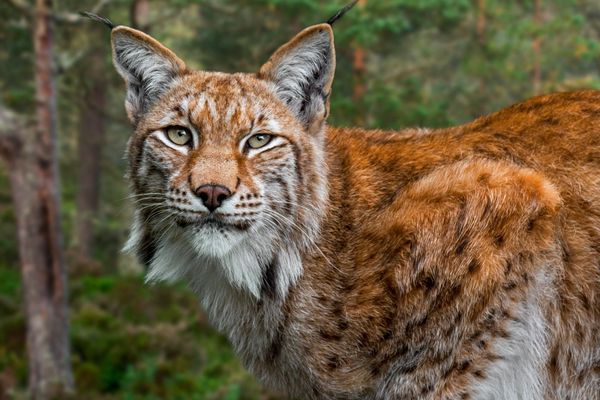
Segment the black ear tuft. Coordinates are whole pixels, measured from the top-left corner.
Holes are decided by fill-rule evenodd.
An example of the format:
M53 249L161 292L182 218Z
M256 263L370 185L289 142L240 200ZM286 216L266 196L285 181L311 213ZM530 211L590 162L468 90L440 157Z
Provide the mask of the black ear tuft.
M94 21L102 23L110 28L111 30L115 28L115 24L109 19L93 13L85 11L80 11L79 14L84 17L88 18Z
M336 21L340 19L350 10L358 3L358 0L354 0L354 1L348 4L337 12L336 14L329 18L326 22L328 24L332 26Z

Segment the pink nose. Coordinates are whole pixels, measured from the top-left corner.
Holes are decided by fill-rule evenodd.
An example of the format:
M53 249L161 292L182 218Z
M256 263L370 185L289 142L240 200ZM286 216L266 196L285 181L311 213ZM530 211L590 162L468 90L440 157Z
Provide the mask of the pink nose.
M216 209L222 205L222 202L231 196L231 191L227 188L225 186L212 184L206 184L199 187L195 190L195 194L200 198L205 206L212 212Z

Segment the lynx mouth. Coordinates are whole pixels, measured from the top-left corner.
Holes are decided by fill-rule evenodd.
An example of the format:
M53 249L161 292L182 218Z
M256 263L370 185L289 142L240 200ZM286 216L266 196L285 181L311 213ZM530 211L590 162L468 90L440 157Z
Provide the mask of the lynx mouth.
M250 228L253 221L243 220L245 221L228 220L226 216L211 214L200 217L182 216L177 217L175 221L178 226L182 228L187 228L192 227L198 230L202 228L212 228L217 230L232 229L244 231Z

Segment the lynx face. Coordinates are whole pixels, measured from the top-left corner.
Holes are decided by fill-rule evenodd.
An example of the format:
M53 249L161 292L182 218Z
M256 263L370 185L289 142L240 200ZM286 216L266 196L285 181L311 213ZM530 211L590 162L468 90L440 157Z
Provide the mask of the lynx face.
M144 121L144 125L151 127L141 143L140 156L141 162L136 175L141 193L160 193L164 198L165 211L171 218L161 223L167 226L177 226L185 233L199 253L217 257L225 255L249 235L262 235L266 247L275 236L288 233L289 226L278 226L278 212L287 219L290 209L296 210L300 196L298 166L303 160L295 156L314 151L315 146L285 109L280 107L266 84L251 78L255 82L244 82L241 77L206 74L185 76L171 91L163 102Z
M129 144L130 171L137 208L136 222L129 244L151 268L149 279L176 278L193 272L161 260L161 250L173 241L179 242L181 251L191 251L201 262L195 264L219 264L230 281L258 296L263 272L283 243L309 244L314 239L327 195L323 176L323 132L335 62L329 25L318 25L304 31L276 53L258 74L230 74L189 71L173 53L145 34L125 27L118 27L112 32L115 64L129 85L126 108L137 131ZM299 265L287 265L283 287L293 281L299 272Z

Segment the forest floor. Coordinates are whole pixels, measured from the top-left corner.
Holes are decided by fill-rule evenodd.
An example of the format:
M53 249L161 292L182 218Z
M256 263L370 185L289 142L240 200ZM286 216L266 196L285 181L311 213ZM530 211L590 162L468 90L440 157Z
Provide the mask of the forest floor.
M77 393L75 399L98 400L121 399L130 400L187 399L241 400L248 399L274 400L281 398L265 390L242 367L225 339L210 327L203 316L196 297L182 286L145 285L140 277L99 274L95 276L85 275L69 277L72 361ZM25 328L18 268L0 265L0 400L25 398L27 371L25 352Z

